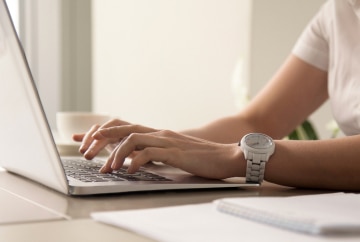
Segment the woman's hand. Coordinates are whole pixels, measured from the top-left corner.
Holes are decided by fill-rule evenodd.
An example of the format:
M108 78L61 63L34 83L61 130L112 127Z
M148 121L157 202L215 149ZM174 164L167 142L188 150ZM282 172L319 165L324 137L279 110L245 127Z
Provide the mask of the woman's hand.
M127 130L131 130L131 132L137 132L141 133L148 132L153 132L157 130L145 127L131 124L125 121L117 119L113 119L102 125L94 125L87 133L83 134L73 134L73 140L78 142L82 142L81 147L80 145L79 151L83 154L85 158L90 160L94 158L102 149L107 148L112 151L116 145L122 141L125 136L119 136L108 138L103 137L102 139L94 139L93 135L100 129L112 127L118 127L125 126Z
M196 175L209 178L220 179L237 176L244 176L245 172L245 163L243 155L240 148L235 144L220 144L165 130L157 130L138 125L124 124L120 126L110 125L106 125L93 131L89 131L88 135L92 137L88 139L92 141L96 153L100 147L114 141L119 142L100 171L106 173L121 168L126 158L132 155L132 160L128 170L129 173L135 173L141 166L150 161L157 161L186 171Z

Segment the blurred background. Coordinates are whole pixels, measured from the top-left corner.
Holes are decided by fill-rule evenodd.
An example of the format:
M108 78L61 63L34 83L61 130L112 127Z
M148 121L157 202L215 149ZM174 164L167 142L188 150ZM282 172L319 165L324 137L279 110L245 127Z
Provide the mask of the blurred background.
M60 111L84 111L105 112L129 121L154 127L178 130L198 126L225 115L233 114L258 92L271 77L290 52L297 38L325 0L132 0L7 0L40 93L51 126L55 127L55 112ZM325 125L332 120L329 107L326 103L323 108L310 117L321 137L327 138L332 135Z

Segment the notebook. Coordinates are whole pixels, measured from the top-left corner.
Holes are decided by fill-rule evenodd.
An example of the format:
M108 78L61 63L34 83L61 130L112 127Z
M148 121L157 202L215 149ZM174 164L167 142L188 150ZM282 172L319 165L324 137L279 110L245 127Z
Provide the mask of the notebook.
M259 197L237 198L225 198L214 201L217 210L224 213L238 217L298 232L310 234L355 234L360 235L360 194L346 193L339 192L339 193L322 194L287 197L269 197L263 198Z
M145 174L139 173L132 176L125 174L105 174L104 181L97 172L103 161L99 160L89 162L79 166L75 164L80 157L66 157L71 159L65 167L58 151L40 99L39 95L23 50L13 25L5 0L0 1L0 79L1 83L0 94L0 123L2 138L2 142L0 146L0 166L11 172L22 176L42 184L65 194L78 195L83 195L107 193L115 193L156 190L191 189L216 188L251 186L255 186L259 184L247 184L244 179L216 180L204 179L174 168L159 164L150 163L143 167L143 172L150 172ZM72 169L73 178L65 174L65 169ZM94 174L85 177L86 170L92 170Z

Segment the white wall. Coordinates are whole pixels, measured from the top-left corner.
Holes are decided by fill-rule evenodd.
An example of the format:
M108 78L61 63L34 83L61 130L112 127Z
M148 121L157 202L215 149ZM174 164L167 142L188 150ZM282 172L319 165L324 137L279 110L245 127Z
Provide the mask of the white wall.
M161 128L180 129L202 124L217 117L235 112L235 107L231 91L231 77L234 66L240 54L247 45L243 31L249 23L248 10L250 6L249 1L227 0L136 0L93 0L93 81L93 110L110 112L132 122L139 123Z
M231 80L234 69L239 58L243 58L245 62L243 78L250 80L250 94L254 96L276 70L290 51L295 41L313 14L317 11L324 0L181 0L136 0L93 0L92 14L93 18L93 107L95 111L108 112L129 121L161 128L181 129L200 125L218 117L236 112ZM315 122L322 136L327 136L324 124L332 118L326 110L315 118Z

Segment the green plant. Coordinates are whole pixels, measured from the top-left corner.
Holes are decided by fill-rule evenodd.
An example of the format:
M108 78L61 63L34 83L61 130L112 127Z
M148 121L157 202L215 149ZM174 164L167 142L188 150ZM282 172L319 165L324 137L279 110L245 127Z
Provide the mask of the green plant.
M288 138L291 140L317 140L318 138L318 136L313 126L309 120L305 120L305 121L289 134Z

